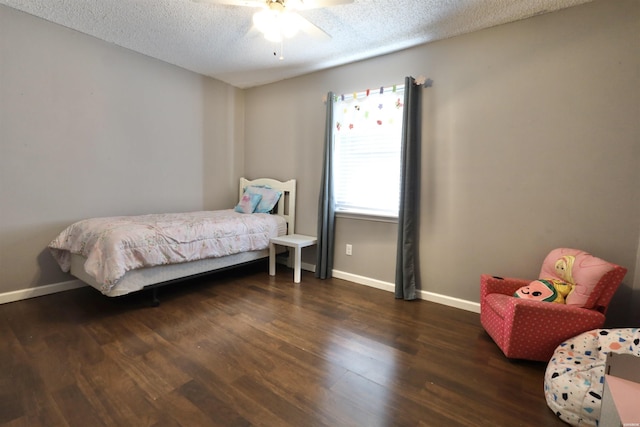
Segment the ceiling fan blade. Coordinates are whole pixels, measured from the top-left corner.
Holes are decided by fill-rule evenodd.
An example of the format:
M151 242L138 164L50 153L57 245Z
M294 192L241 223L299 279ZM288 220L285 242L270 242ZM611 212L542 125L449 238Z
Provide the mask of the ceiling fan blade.
M321 8L341 5L353 3L354 0L286 0L285 3L286 5L291 7L296 10L305 10Z
M291 17L295 22L297 27L303 32L318 40L327 40L331 39L331 36L323 30L300 15L291 11Z
M266 7L266 2L263 0L191 0L199 3L205 3L225 5L235 6L256 7L254 8L262 7L262 8Z

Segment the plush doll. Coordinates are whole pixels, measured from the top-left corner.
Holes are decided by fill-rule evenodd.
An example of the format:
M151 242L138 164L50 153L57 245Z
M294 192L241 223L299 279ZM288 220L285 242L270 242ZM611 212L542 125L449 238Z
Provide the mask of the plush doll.
M552 283L558 295L554 302L565 304L566 298L570 293L573 289L573 284L561 280L555 279L547 279Z
M575 256L569 255L564 255L555 262L555 272L559 278L553 278L541 279L531 282L530 284L519 289L514 294L514 296L520 298L559 303L564 304L567 296L573 291L575 284L572 273Z
M556 273L561 279L570 284L574 287L575 283L572 274L573 265L575 261L575 256L569 255L565 255L556 260L555 267Z
M514 297L539 301L553 302L562 304L565 303L565 298L572 290L572 285L561 280L557 279L540 279L532 282L528 285L520 288L513 295Z

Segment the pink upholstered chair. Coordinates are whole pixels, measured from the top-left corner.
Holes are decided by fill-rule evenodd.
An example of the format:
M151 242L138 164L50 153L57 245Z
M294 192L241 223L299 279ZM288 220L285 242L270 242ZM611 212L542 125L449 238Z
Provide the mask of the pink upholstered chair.
M537 301L514 297L516 291L527 286L536 279L529 280L496 277L485 274L481 276L481 322L484 328L508 358L541 361L549 361L556 347L566 340L586 331L603 327L605 315L611 299L626 274L626 268L607 262L581 250L561 248L550 252L544 260L539 279L555 279L574 283L573 289L566 299L566 303Z

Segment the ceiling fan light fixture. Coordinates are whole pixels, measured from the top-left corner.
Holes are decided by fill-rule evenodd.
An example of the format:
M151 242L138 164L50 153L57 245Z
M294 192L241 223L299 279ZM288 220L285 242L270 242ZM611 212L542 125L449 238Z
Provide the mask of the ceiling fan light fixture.
M253 15L253 22L256 28L264 35L267 40L275 42L280 42L284 37L289 38L294 36L299 31L299 27L294 15L284 10L283 5L277 2L272 2L268 8L257 12Z
M295 15L286 11L281 14L279 18L280 24L280 30L283 36L287 38L291 38L297 34L300 28L297 20Z
M253 16L253 23L258 30L263 33L266 33L273 30L274 25L276 20L272 11L267 9L265 9L255 13Z
M272 31L270 32L264 32L263 34L266 40L271 41L269 42L279 43L283 41L283 38L281 34L277 31Z

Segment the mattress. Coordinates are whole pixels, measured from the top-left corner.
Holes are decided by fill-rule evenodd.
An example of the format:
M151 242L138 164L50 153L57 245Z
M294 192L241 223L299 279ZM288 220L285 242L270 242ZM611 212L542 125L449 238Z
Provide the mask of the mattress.
M270 251L266 250L243 252L237 254L220 257L169 265L164 265L142 268L129 271L120 279L116 285L107 290L85 271L86 258L80 255L72 254L71 258L70 273L74 276L110 297L117 297L141 290L145 287L158 284L163 284L234 266L240 265L268 257Z
M266 256L270 238L286 234L287 230L286 220L279 215L263 214L242 214L230 209L218 211L207 211L173 214L163 214L94 218L77 222L68 227L51 242L49 249L61 268L97 288L106 295L115 296L131 292L149 284L149 277L164 278L153 283L165 281L244 262ZM125 276L134 278L121 285Z

